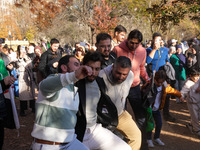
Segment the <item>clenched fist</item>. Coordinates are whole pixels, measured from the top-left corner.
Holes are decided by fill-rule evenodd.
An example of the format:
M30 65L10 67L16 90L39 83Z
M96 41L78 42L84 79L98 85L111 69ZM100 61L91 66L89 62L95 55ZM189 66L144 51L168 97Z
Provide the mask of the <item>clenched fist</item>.
M86 76L90 76L92 74L92 70L91 67L87 66L80 66L78 70L75 71L75 74L76 78L80 80L81 79L85 78Z
M8 76L3 79L6 86L7 85L12 85L17 79L13 76Z

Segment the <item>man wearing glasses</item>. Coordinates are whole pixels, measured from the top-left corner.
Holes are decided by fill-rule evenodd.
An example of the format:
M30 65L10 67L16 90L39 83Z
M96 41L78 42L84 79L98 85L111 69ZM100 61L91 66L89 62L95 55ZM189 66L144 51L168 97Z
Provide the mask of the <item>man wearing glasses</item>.
M146 51L144 47L143 48L141 43L143 39L142 33L139 30L135 29L130 32L128 36L128 39L121 42L118 46L114 47L113 52L117 53L117 57L121 56L125 56L129 58L130 59L132 64L132 68L131 69L134 74L134 79L129 92L128 99L134 112L136 121L142 133L142 144L141 149L148 149L148 146L146 140L146 127L145 110L142 105L141 95L140 88L140 75L147 83L149 78L145 68L146 56Z
M113 52L111 50L112 47L111 42L112 39L110 35L106 33L99 33L96 38L96 44L95 44L97 49L95 50L99 52L100 52L103 58L103 61L101 65L101 68L104 68L113 63L114 63L114 62L116 58L116 54Z

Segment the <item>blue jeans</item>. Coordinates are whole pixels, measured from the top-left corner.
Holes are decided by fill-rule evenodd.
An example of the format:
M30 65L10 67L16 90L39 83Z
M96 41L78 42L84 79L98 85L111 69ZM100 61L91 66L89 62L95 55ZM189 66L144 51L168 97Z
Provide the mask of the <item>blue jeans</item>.
M129 93L128 97L127 97L134 113L136 122L138 126L141 131L142 135L142 141L141 150L145 150L149 148L148 147L146 140L147 142L146 133L146 113L145 109L142 105L141 93L140 88L140 84L134 87L131 87Z
M179 91L181 91L182 87L184 86L185 80L176 80L175 89ZM179 100L176 96L176 101L180 101Z
M154 139L156 139L160 137L160 134L162 126L162 121L161 114L159 110L155 111L152 111L153 116L155 124L155 130ZM147 139L150 140L152 139L152 130L151 132L147 132Z

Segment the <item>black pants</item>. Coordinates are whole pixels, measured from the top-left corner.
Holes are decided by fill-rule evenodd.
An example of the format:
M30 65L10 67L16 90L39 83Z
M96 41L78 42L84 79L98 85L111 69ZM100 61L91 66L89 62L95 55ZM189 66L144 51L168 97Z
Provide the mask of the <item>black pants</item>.
M170 95L167 94L165 104L163 108L163 115L165 116L169 115L169 111L170 99Z
M27 105L27 101L24 101L20 100L20 112L23 112L28 109ZM29 107L33 109L31 110L35 110L35 100L30 100L30 104Z
M129 101L135 116L136 122L138 126L141 131L142 135L142 141L141 150L148 150L147 140L146 127L146 114L145 109L142 105L141 93L140 89L140 85L138 85L134 87L130 87L132 88L130 89L128 97L127 97Z
M169 114L169 108L171 95L167 94L166 97L166 99L165 104L163 110L163 114L164 116L168 116ZM174 88L175 88L175 86L176 80L173 81L171 80L166 81Z
M0 119L0 150L2 150L4 139L4 129L3 120Z

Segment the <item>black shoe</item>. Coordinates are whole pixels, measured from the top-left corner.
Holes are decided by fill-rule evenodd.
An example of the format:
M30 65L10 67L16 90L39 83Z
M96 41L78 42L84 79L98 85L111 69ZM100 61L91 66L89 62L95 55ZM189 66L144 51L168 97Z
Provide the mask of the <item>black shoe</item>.
M193 127L189 122L186 126L190 131L190 132L194 134Z
M175 118L168 114L169 115L164 115L164 119L167 121L174 122L177 120Z
M25 115L26 117L26 113L23 111L21 111L20 114L20 116L24 117Z

